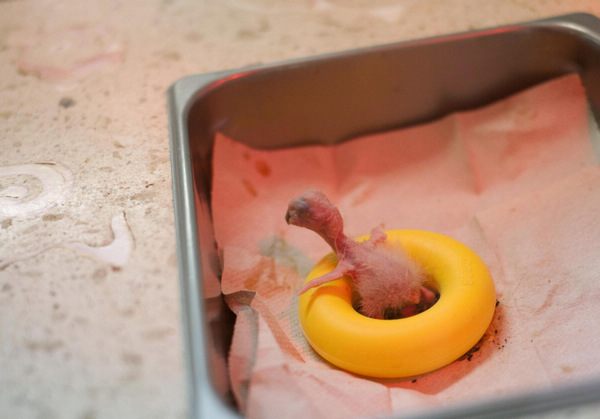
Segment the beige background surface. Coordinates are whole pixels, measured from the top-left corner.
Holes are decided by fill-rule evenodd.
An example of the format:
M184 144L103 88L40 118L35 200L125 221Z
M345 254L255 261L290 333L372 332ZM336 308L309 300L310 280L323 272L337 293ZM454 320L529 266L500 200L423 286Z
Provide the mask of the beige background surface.
M165 93L168 86L182 76L333 51L491 26L583 10L600 15L599 1L528 1L426 0L418 1L254 0L52 1L0 0L0 416L15 418L181 418L186 415L179 299L175 250Z

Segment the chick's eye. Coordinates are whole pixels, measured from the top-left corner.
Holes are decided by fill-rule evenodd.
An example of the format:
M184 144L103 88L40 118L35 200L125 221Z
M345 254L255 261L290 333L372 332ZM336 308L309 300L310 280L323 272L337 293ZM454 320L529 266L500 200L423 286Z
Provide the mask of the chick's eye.
M309 216L310 214L310 208L309 204L304 201L298 201L296 205L296 211L298 215L305 216Z

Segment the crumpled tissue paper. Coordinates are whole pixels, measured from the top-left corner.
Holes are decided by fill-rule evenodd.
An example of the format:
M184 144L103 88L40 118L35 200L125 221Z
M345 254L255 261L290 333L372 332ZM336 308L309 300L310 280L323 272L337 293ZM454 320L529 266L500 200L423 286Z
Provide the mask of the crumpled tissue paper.
M241 413L250 418L342 418L414 413L484 398L550 387L600 374L600 303L600 216L600 170L592 141L587 104L579 78L572 74L535 87L481 109L454 114L428 124L373 135L334 146L312 146L268 151L253 149L219 134L214 148L212 206L215 231L223 265L222 292L237 317L229 358L230 382ZM320 189L340 208L348 236L361 236L382 223L385 229L423 229L447 235L465 243L483 259L493 275L499 303L491 325L480 344L460 360L424 376L390 380L362 377L336 368L316 354L306 342L299 324L296 293L311 267L330 250L316 233L286 224L284 218L288 202L308 188Z

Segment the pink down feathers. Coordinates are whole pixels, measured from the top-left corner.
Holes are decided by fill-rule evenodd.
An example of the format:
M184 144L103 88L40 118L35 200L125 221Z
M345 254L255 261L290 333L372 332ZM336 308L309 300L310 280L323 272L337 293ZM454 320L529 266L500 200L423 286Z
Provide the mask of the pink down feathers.
M364 242L357 242L347 237L343 231L343 219L338 209L320 191L308 190L290 202L285 218L287 223L309 229L317 233L331 246L338 258L338 265L330 272L305 284L299 292L300 295L312 288L340 278L345 275L349 276L352 280L357 297L355 307L364 315L378 319L389 319L407 317L423 311L432 306L438 299L437 293L425 285L427 277L420 266L404 252L386 246L386 233L379 227L372 230L370 238Z

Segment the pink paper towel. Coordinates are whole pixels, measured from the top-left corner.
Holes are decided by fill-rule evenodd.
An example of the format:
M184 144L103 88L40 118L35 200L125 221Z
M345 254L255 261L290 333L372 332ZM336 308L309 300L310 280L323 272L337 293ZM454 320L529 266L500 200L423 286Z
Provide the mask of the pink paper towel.
M481 109L452 115L426 125L374 135L331 147L305 147L272 151L254 150L218 134L214 154L213 208L214 224L223 264L222 291L237 317L229 360L231 385L242 413L250 417L360 417L412 411L485 397L553 385L600 373L598 329L600 287L595 279L600 275L600 224L595 210L600 206L600 172L590 139L587 103L578 77L568 76L547 83ZM311 266L330 250L320 237L307 230L289 226L283 221L288 201L308 188L318 188L340 207L349 236L363 235L381 223L388 229L411 228L435 231L456 238L471 247L483 258L494 276L500 305L479 351L440 370L409 380L375 380L341 371L318 356L306 342L298 322L296 292Z

